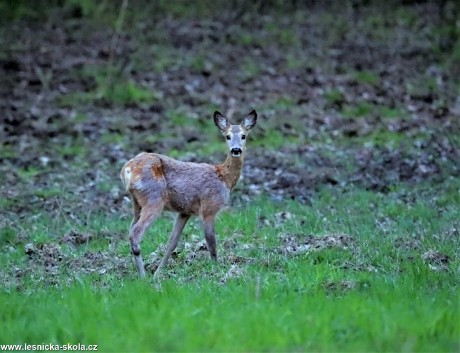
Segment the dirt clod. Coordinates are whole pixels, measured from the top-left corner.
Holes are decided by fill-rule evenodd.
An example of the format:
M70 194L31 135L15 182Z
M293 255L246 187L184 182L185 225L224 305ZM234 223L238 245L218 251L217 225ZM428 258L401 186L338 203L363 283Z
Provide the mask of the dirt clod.
M73 246L78 245L87 244L93 237L93 235L88 233L81 233L74 230L70 230L60 239L59 243L66 243Z
M284 254L295 255L302 254L307 252L320 250L326 248L330 248L335 247L343 249L347 249L352 243L352 239L350 236L342 234L336 235L331 235L319 236L298 234L294 235L287 234L281 237L282 244L279 251Z
M435 271L443 271L448 270L448 266L451 259L450 256L447 255L435 250L430 249L421 255L422 260L426 263L428 264L429 268Z

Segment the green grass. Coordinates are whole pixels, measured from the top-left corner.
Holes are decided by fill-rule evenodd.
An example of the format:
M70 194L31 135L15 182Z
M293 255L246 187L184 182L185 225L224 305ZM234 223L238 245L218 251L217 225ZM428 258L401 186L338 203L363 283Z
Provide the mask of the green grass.
M359 101L361 102L358 102L354 105L349 105L345 106L342 112L343 116L346 117L350 118L361 117L365 117L370 115L374 113L375 109L374 105L368 102L364 101Z
M257 77L261 74L262 70L261 66L257 61L250 58L244 58L241 63L241 67L239 71L239 77L242 82L253 79Z
M16 232L13 227L7 226L1 229L0 230L0 245L11 244L15 244L17 241Z
M383 129L377 129L369 134L364 136L358 136L347 139L347 143L351 142L356 144L369 146L380 147L385 147L390 148L399 147L407 142L407 135L403 133L390 131Z
M75 105L90 103L97 101L101 101L109 103L109 104L122 105L138 103L149 103L155 101L156 97L154 93L147 89L142 87L134 82L133 80L118 80L113 83L108 80L99 82L94 90L89 92L77 92L66 95L60 98L60 104L67 106L77 104Z
M66 106L80 105L98 102L107 104L120 105L150 103L155 101L160 97L157 93L139 84L125 72L123 68L117 66L112 64L103 68L96 66L88 65L74 73L91 81L93 87L87 91L72 92L59 98L59 104Z
M392 108L387 106L380 106L379 109L379 113L382 118L390 118L388 119L397 118L402 118L407 117L410 115L409 114L405 109L400 107L396 107Z
M399 107L391 107L384 105L378 105L364 101L360 101L355 104L348 104L343 107L342 112L342 116L350 118L356 118L367 117L376 115L384 119L395 119L408 118L409 114L406 109ZM326 101L331 105L335 105L340 106L344 103L344 97L339 91L335 90L330 91L326 92L325 97Z
M16 325L2 325L2 335L5 342L41 342L98 344L101 351L255 351L276 350L315 351L319 350L334 351L340 350L363 351L373 350L382 351L438 351L455 350L456 318L455 303L450 299L451 291L443 285L420 292L419 287L435 280L442 283L444 275L434 274L415 286L410 275L401 277L400 281L389 283L375 279L365 286L350 293L329 293L319 286L317 280L326 274L311 266L299 264L286 269L285 275L293 280L280 284L276 278L265 275L257 295L257 282L254 278L225 285L203 280L198 283L181 286L166 281L159 290L146 282L130 281L114 284L111 289L94 291L90 284L84 283L63 290L53 289L24 298L15 294L2 294L2 302L11 304L2 310L2 322ZM431 305L418 305L425 302Z
M43 188L35 190L34 194L39 197L45 199L54 197L58 196L62 194L62 190L60 188L56 187L51 187L47 188Z
M380 79L378 75L372 72L368 71L358 71L354 73L354 77L356 81L362 84L377 85L380 81Z
M340 106L345 102L345 98L343 93L340 90L336 89L332 89L325 92L324 96L327 102L331 105L335 105Z
M1 146L0 144L0 158L9 159L7 158L12 158L16 157L16 154L12 146L2 144Z
M458 221L459 183L456 179L448 181L441 192L424 184L413 190L402 186L385 195L361 190L340 191L325 189L315 195L309 207L295 202L277 202L261 199L249 205L236 206L221 214L217 223L220 263L212 263L204 251L189 262L190 249L183 243L196 243L202 236L200 223L192 220L185 229L179 254L167 265L163 282L137 279L125 235L131 218L128 206L121 212L123 217L95 215L76 226L63 219L51 220L40 214L29 224L25 223L20 230L9 226L1 232L1 246L17 249L5 253L0 262L3 288L0 292L1 343L71 343L98 344L101 351L290 351L455 351L459 344L458 271L460 263L456 250L459 245L458 237L450 235ZM71 228L94 235L91 241L76 248L60 244L61 254L56 274L50 275L43 264L36 263L23 252L24 243L53 244ZM302 243L312 234L315 241L343 233L351 239L347 246L328 246L297 253L286 253L283 238L292 234ZM163 216L146 234L143 244L144 257L166 242L172 223L171 217ZM73 261L100 253L107 254L106 262L125 260L127 268L112 266L101 272L106 263L96 262L92 273L71 265ZM440 269L433 269L423 255L430 250L447 255L451 261ZM17 277L17 268L26 274ZM288 216L280 216L281 211L287 212Z
M23 168L17 169L17 173L20 178L25 181L32 179L41 173L42 173L42 171L34 167L25 167L27 168Z

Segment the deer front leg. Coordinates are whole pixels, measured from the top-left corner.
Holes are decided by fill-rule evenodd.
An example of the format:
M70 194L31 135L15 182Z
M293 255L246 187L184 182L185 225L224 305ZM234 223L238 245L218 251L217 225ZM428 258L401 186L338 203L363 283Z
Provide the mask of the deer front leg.
M141 250L140 245L143 236L145 232L148 227L160 214L162 210L162 207L145 206L140 212L140 216L136 223L131 226L129 238L131 247L132 254L133 254L138 272L141 277L145 277L145 273L144 264L141 255Z
M166 264L175 248L176 248L182 232L184 228L186 223L190 217L189 215L179 214L176 219L176 221L172 233L171 233L166 252L160 264L154 273L154 277L156 277L160 274L161 270Z
M205 238L207 245L208 250L210 253L211 259L215 261L217 260L216 243L214 225L214 217L207 217L203 219L204 227Z

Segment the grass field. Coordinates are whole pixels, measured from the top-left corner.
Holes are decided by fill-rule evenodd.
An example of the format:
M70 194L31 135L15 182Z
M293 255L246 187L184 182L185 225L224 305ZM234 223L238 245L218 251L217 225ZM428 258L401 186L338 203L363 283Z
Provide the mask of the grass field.
M0 2L0 176L0 350L22 350L1 345L26 344L97 345L100 352L136 351L221 352L460 352L460 81L460 7L453 1L340 1L194 1L118 1L68 0L31 2L19 0ZM235 123L253 108L260 116L249 137L242 177L231 196L230 206L221 212L216 223L218 263L210 261L199 220L190 220L160 279L154 280L152 274L163 254L173 223L173 215L165 213L148 231L141 246L148 278L138 279L127 238L133 210L118 176L123 163L141 151L159 152L184 161L218 163L225 158L225 142L212 122L212 113L218 109Z
M239 206L221 214L218 229L221 260L216 265L208 259L207 252L199 248L200 226L193 222L186 228L181 249L167 268L164 281L139 280L131 262L128 245L122 235L130 221L97 216L87 227L94 233L94 239L75 248L63 246L57 256L62 263L50 277L48 265L35 260L34 256L12 251L2 258L2 265L24 275L21 291L11 288L0 293L2 343L68 343L98 344L101 351L428 351L455 351L459 345L458 274L458 231L455 227L458 215L458 194L437 194L437 200L441 207L431 204L433 197L429 188L420 187L415 190L400 190L388 195L352 190L341 193L326 189L317 195L312 205L302 206L293 202L276 203L260 200L249 206ZM89 273L75 269L74 262L83 254L96 254L102 252L114 257L125 257L128 264L125 272L106 263ZM148 233L144 242L144 253L148 254L166 241L172 220L165 216ZM60 229L53 227L45 220L37 220L30 231L41 236L35 243L57 243L52 234L62 234L67 230L65 224ZM458 180L450 180L451 188L458 188ZM400 202L402 193L412 202ZM40 270L46 279L40 278Z

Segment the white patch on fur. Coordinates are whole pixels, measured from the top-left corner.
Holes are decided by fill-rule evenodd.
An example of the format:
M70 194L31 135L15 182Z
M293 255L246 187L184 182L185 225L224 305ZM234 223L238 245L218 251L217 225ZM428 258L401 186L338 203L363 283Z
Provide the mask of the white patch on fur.
M124 173L124 183L127 190L130 184L131 178L132 172L131 174L131 169L130 167L126 167Z

